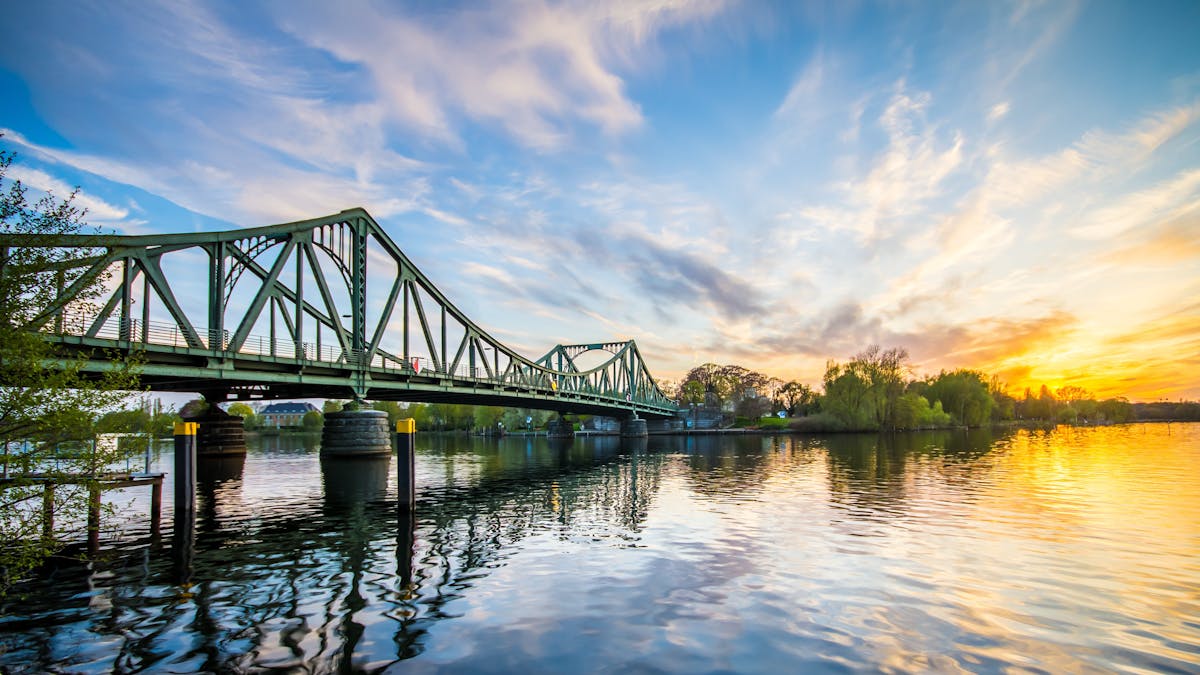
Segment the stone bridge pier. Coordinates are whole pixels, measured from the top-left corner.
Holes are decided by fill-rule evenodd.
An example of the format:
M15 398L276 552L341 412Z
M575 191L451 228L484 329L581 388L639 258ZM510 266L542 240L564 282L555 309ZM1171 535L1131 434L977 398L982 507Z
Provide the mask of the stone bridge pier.
M574 438L574 427L573 423L567 420L560 414L558 418L550 421L547 426L547 434L549 439L570 439Z
M638 417L635 412L631 417L623 419L621 422L620 434L622 438L640 438L648 436L648 428L647 421Z
M229 414L218 406L227 400L228 390L210 390L201 393L207 405L206 411L201 416L188 418L187 421L199 423L196 439L196 451L198 459L234 456L244 456L247 451L242 417Z
M392 449L392 438L388 423L387 412L359 408L355 407L337 412L326 413L322 435L320 454L322 458L339 457L366 457L391 455Z

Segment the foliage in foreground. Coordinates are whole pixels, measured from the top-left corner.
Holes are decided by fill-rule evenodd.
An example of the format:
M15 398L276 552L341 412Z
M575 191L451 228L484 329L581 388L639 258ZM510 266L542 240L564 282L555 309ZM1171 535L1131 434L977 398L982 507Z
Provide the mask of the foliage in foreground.
M49 194L30 204L24 184L6 179L14 154L0 151L0 235L32 235L34 244L16 247L0 242L0 443L3 449L3 467L8 479L0 493L0 592L61 546L56 536L43 536L43 486L32 474L44 480L75 481L75 486L57 488L49 505L56 523L78 523L86 515L89 478L78 477L100 470L124 456L116 444L92 446L93 421L122 402L129 390L138 388L138 369L133 361L113 357L109 368L95 377L84 373L87 356L60 354L39 332L53 326L53 318L38 320L38 314L53 303L59 289L80 281L83 287L68 310L86 312L106 281L103 275L89 280L83 277L79 263L97 253L89 250L53 248L43 238L85 232L84 211L74 205L74 194L60 200Z

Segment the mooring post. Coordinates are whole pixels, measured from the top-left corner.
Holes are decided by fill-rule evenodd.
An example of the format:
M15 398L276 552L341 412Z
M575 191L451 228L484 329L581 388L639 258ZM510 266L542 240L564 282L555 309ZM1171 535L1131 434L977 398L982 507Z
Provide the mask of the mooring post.
M397 421L396 427L398 478L397 483L398 507L404 511L411 510L415 503L415 435L416 431L415 418L405 418Z
M174 459L175 511L177 521L183 512L193 512L195 507L196 489L196 461L198 424L194 422L176 422L174 429L174 442L175 454Z

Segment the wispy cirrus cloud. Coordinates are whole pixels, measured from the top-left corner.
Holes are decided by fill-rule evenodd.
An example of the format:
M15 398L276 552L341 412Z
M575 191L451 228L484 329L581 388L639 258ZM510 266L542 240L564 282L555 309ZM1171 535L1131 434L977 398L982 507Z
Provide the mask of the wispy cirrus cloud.
M42 193L52 194L55 199L64 199L74 194L73 204L86 211L86 220L94 224L105 225L126 220L130 214L130 208L113 205L98 197L84 192L76 192L74 187L40 169L19 165L15 165L8 168L6 177L10 180L19 181L27 187Z
M1200 202L1200 169L1182 172L1168 180L1143 190L1122 196L1084 216L1081 224L1070 229L1070 234L1081 239L1104 239L1134 229L1166 220L1173 220L1184 212L1194 210Z
M1100 256L1100 260L1107 266L1115 267L1120 266L1126 267L1140 264L1145 266L1170 265L1200 260L1200 202L1194 201L1189 205L1178 209L1170 216L1159 221L1152 226L1115 238L1109 251Z
M343 3L335 7L324 3L288 4L281 22L300 40L366 70L378 94L397 121L446 143L462 144L458 121L461 117L501 127L522 144L539 149L563 147L577 121L597 127L607 134L620 134L641 126L644 118L637 104L630 99L614 66L634 67L640 49L661 30L714 17L727 3L708 0L703 2L654 3L650 2L605 3L579 6L566 3L524 3L484 6L454 14L453 20L437 15L418 18L374 3Z
M940 225L917 235L926 237L930 253L893 281L882 302L905 303L905 298L927 295L965 264L977 276L987 264L1005 264L1004 252L1016 239L1025 238L1044 241L1041 250L1025 250L1023 263L1027 265L1067 245L1073 239L1101 240L1120 233L1153 229L1158 222L1175 219L1192 207L1200 184L1200 174L1189 169L1139 190L1130 191L1126 184L1154 154L1200 122L1200 106L1184 106L1148 113L1127 129L1117 132L1095 129L1087 131L1067 147L1035 157L1010 157L1002 144L966 149L971 163L984 168L981 179L962 196L948 195L957 201L942 215L929 213ZM1055 265L1061 271L1066 264L1073 269L1093 264L1089 258L1076 256ZM1085 203L1078 200L1081 193L1089 196ZM1046 295L1054 295L1053 288L1046 287Z
M192 210L235 222L271 222L361 205L379 214L447 212L423 197L421 178L443 171L442 145L460 153L469 150L464 140L477 125L506 136L517 145L541 151L561 150L577 135L621 136L644 123L638 104L628 96L620 69L635 69L660 33L711 20L727 8L725 1L701 0L675 3L636 2L577 7L568 3L522 3L452 12L420 12L368 3L267 5L250 23L216 5L152 3L134 12L76 6L65 16L54 3L22 7L14 19L29 25L58 24L61 40L31 42L32 34L22 34L2 48L31 81L61 81L65 93L46 112L61 133L87 143L87 152L42 146L45 158L159 195Z
M790 214L791 218L810 222L827 230L845 230L855 233L860 244L871 247L880 239L895 235L913 226L912 218L926 215L929 202L944 193L946 180L962 167L964 140L957 132L947 133L925 120L931 97L927 92L911 91L902 80L895 84L886 106L876 120L876 124L886 135L887 145L871 159L867 172L834 182L835 203L801 207Z

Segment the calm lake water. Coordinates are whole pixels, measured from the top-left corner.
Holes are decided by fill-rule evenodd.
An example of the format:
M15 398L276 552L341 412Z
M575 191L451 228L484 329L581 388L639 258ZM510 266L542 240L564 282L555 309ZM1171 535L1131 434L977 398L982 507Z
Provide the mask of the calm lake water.
M0 609L0 666L7 672L711 672L1200 672L1200 424L1162 424L1008 432L948 432L891 436L651 438L638 444L607 437L552 445L544 439L417 436L418 507L410 518L395 510L395 460L321 462L312 439L264 438L241 460L202 467L195 530L173 525L168 484L161 539L148 531L148 488L105 497L124 504L122 532L107 533L101 562L64 565L17 589ZM164 449L156 464L169 471L173 457Z

